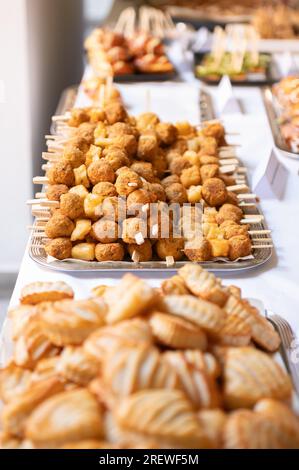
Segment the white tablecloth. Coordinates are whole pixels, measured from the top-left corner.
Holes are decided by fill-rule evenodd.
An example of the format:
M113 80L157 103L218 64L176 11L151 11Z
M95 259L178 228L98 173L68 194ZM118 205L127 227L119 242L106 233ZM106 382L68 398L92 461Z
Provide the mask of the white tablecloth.
M299 163L284 158L283 163L290 169L286 191L282 200L271 199L260 202L268 224L271 229L275 247L275 254L269 263L257 269L240 274L231 274L223 276L226 283L234 283L242 288L244 296L261 299L265 307L286 317L295 329L299 329L299 251L298 247L299 233L298 219L299 215L299 184L298 173ZM240 132L240 136L233 138L243 145L238 152L249 170L249 176L260 161L267 158L272 148L273 144L259 89L254 87L235 88L235 94L240 100L244 114L229 114L223 117L227 129L236 132ZM199 82L193 79L190 70L185 70L184 77L189 84L172 84L122 85L121 90L131 114L144 110L146 103L146 89L150 89L151 102L150 107L152 111L156 112L166 120L190 120L194 122L198 121L198 96ZM41 268L31 260L26 249L11 301L11 307L18 303L21 288L26 284L35 281L63 280L72 286L78 298L89 296L90 289L98 284L114 284L123 273L108 274L104 272L69 274ZM157 285L161 278L167 277L162 273L140 273L140 276L147 278L152 285ZM81 94L78 104L83 105Z

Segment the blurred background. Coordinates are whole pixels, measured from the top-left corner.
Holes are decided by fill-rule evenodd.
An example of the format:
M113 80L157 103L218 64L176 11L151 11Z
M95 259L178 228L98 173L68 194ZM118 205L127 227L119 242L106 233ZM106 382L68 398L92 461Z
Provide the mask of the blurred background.
M207 18L202 21L192 14L198 8L211 13L216 7L230 15L236 14L245 16L262 5L278 3L254 0L234 1L230 0L210 1L187 1L169 0L165 1L87 0L0 0L0 130L1 152L0 166L1 182L0 188L1 204L0 255L0 308L3 312L13 287L28 238L27 225L31 223L30 211L25 205L25 201L33 196L32 176L40 174L41 153L44 149L44 135L48 133L50 125L50 117L54 113L61 93L66 87L79 82L83 71L83 39L92 28L106 21L113 23L124 8L133 4L137 6L146 3L156 6L169 5L177 11L175 21L187 21L197 28L203 24L209 28L216 24ZM298 1L293 1L283 2L293 6L298 5ZM222 22L222 15L218 14L219 22Z

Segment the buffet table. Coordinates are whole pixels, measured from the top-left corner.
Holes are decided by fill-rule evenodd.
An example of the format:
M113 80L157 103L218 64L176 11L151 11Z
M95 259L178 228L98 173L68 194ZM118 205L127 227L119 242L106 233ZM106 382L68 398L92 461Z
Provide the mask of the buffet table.
M237 283L242 289L245 296L262 300L266 308L281 314L289 320L295 330L299 330L299 322L297 314L298 296L298 267L299 263L298 236L296 228L297 220L299 194L298 175L299 163L280 157L283 163L289 170L287 186L282 200L272 199L263 199L261 205L268 225L271 229L274 245L274 252L271 260L260 268L245 272L225 275L225 283ZM235 95L241 102L243 114L225 114L222 118L227 129L241 134L230 138L236 142L242 142L242 147L238 148L238 154L249 170L249 179L258 163L268 158L273 145L271 133L263 106L260 90L256 88L239 87L235 89ZM150 108L166 119L179 120L188 119L195 122L198 118L198 103L197 99L199 82L187 84L167 84L120 85L121 92L131 113L140 112L145 107L146 97L145 90L150 89ZM30 259L27 248L24 256L10 305L17 305L21 288L28 283L41 280L46 281L63 280L72 286L78 297L86 297L92 288L98 284L113 284L121 277L123 273L85 273L71 274L43 269ZM168 274L137 272L141 276L147 278L153 285L157 285L160 279ZM82 105L82 95L77 103Z

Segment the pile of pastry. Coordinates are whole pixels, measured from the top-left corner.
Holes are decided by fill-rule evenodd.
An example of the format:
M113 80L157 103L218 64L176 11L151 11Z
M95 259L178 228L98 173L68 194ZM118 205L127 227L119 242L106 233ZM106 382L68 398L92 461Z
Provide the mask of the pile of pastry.
M288 76L273 86L272 90L278 102L281 109L280 124L281 133L291 151L295 152L299 152L299 76Z
M58 135L49 136L48 147L49 151L42 156L48 161L44 166L46 177L36 177L33 182L47 185L45 193L37 193L37 199L31 201L36 218L35 235L46 241L45 248L48 255L60 260L72 258L88 261L120 261L127 259L137 262L146 262L154 259L167 260L171 263L187 258L193 261L207 261L221 256L233 260L250 255L253 247L259 249L260 245L253 245L251 236L265 232L250 230L250 224L261 222L261 216L255 215L256 209L255 195L249 194L238 160L232 156L233 149L225 144L225 129L220 122L208 122L197 128L187 122L169 123L161 122L155 113L144 113L135 118L129 115L117 96L113 97L103 108L74 109L58 123ZM243 212L248 206L254 211L247 215ZM262 243L272 240L263 238Z
M291 407L292 384L289 376L272 355L279 348L280 340L270 323L249 303L244 299L236 286L224 286L220 280L197 265L185 265L175 276L163 282L158 290L139 278L127 273L115 287L101 285L93 289L93 296L86 300L74 300L72 289L62 282L30 284L22 290L19 306L9 312L14 348L12 360L0 373L0 395L3 402L1 444L3 448L299 448L299 422Z
M85 48L87 52L89 61L96 75L105 77L110 74L115 76L138 73L168 73L173 71L173 66L170 62L165 53L164 46L161 39L141 32L137 32L133 33L129 36L107 29L96 28L85 41Z

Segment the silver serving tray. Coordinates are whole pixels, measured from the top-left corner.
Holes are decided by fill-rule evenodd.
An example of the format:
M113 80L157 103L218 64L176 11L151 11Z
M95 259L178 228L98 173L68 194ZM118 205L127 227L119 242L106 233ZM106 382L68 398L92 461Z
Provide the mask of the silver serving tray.
M274 142L276 147L282 152L284 156L294 159L299 160L299 153L292 152L286 142L281 133L279 122L279 118L281 113L279 104L274 96L270 87L264 87L261 91L264 104L269 124L271 129Z
M193 263L187 259L175 263L171 266L167 266L166 262L157 259L152 261L136 263L130 260L119 261L101 262L94 261L92 262L72 260L63 261L55 260L48 262L48 258L44 248L40 246L42 240L35 235L35 231L33 229L29 243L29 254L33 261L45 268L58 271L75 272L115 272L124 271L165 272L173 272L188 263ZM252 251L253 259L242 259L233 262L229 261L216 260L199 263L205 268L214 272L228 272L245 271L259 267L268 261L272 257L273 249L269 247ZM210 120L215 118L212 99L210 94L203 89L200 94L199 107L201 120ZM63 114L72 107L75 100L78 87L74 86L65 90L62 95L57 109L56 114ZM249 215L257 213L263 215L260 208L257 205L256 208L244 208L244 213ZM251 225L251 230L261 230L268 229L264 221L260 223ZM263 235L255 235L255 238L263 238Z

